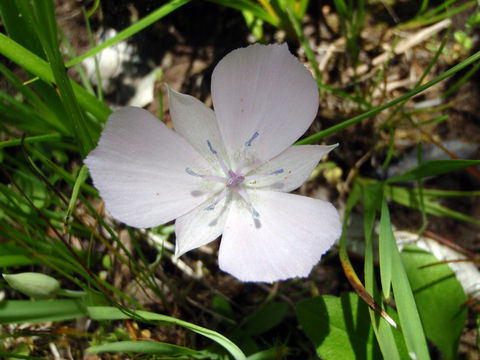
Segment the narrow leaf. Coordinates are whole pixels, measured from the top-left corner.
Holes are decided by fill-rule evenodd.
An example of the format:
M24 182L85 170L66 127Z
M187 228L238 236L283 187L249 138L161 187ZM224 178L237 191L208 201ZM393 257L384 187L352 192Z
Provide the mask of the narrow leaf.
M438 264L434 266L423 267L427 265L438 262L437 258L415 246L410 245L403 248L401 258L409 279L422 322L427 336L441 351L447 360L456 359L460 337L462 333L467 315L467 310L464 305L467 300L463 289L448 264Z
M433 160L421 164L417 167L403 174L394 177L387 180L386 183L402 182L414 180L417 180L428 177L443 174L473 166L480 165L480 160Z
M415 357L416 360L430 359L427 345L422 325L413 294L404 268L396 244L391 244L392 254L391 260L393 265L392 280L392 286L403 334L410 357ZM390 223L390 217L386 201L384 200L382 204L381 218L381 222ZM384 238L379 241L394 241L393 234L388 235L383 233Z

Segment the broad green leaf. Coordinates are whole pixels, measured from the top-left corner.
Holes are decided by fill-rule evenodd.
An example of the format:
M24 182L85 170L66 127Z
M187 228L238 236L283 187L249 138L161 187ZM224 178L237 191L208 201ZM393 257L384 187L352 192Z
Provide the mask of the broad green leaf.
M235 319L235 315L232 308L230 304L225 297L219 295L215 295L213 298L213 306L216 312L228 319L234 320Z
M61 289L59 281L52 277L43 273L29 272L22 272L24 273L10 274L3 274L3 277L12 288L30 297L38 299L49 299L55 297Z
M353 293L345 293L338 297L326 295L302 301L296 305L296 311L299 322L308 337L313 341L318 355L324 360L337 359L381 359L381 355L372 330L367 306L359 296Z
M393 268L392 275L392 287L403 334L409 354L417 360L430 359L428 349L422 325L415 301L408 279L405 269L404 268L395 242L391 246L391 259ZM380 242L385 241L389 241L394 242L394 238L392 233L390 222L390 217L386 201L384 198L382 205L381 218L380 222L384 222L386 228L390 227L390 235L384 232L379 235L385 239L380 239Z
M244 332L250 335L259 335L273 328L282 322L288 310L289 305L285 303L281 302L272 302L260 307L256 312L248 317L245 322L243 326Z
M431 176L434 176L462 169L473 166L480 165L480 160L435 160L431 161L425 162L415 168L405 173L391 178L386 181L386 183L402 182L414 180L417 180Z
M461 286L450 267L446 264L439 264L422 268L424 266L438 262L437 258L430 253L424 251L413 245L404 247L401 258L408 276L423 325L427 336L441 351L446 359L456 359L459 341L466 320L467 312L464 305L467 299Z
M280 345L269 349L257 352L249 356L248 356L247 360L272 360L285 359L288 354L288 348L285 346Z

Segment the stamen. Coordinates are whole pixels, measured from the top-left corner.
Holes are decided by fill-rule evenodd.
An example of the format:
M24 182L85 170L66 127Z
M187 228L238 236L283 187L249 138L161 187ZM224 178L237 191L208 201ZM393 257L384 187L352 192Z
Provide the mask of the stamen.
M257 132L255 132L250 139L246 142L245 143L245 147L250 147L252 142L253 142L253 140L259 136L259 133Z
M216 155L217 153L217 152L213 147L211 144L212 143L208 140L207 139L207 144L211 152Z
M250 209L251 212L254 219L258 219L260 216L260 215L255 209L249 198L247 193L244 189L243 187L239 187L235 190L237 190L237 192L248 205L249 205Z
M247 147L250 147L254 139L255 140L259 135L258 131L257 133L256 131L249 140L244 143L244 147L240 158L239 163L237 167L236 172L239 173L242 169L243 168L246 157L246 153Z
M207 140L207 144L210 150L215 156L218 162L225 174L226 175L228 176L228 172L229 170L223 160L214 148L209 140Z
M283 169L280 169L276 170L268 174L269 175L275 175L283 173L284 171Z
M185 170L188 174L194 176L199 177L203 177L203 175L198 174L188 167Z
M276 175L280 174L284 172L284 169L278 169L274 171L269 173L260 174L256 174L245 177L245 182L249 182L254 181L261 178L269 176Z
M213 175L207 175L199 174L194 171L188 167L185 170L189 175L198 177L213 181L222 183L226 183L227 181L227 179L226 178Z
M221 201L224 199L227 194L227 188L225 188L220 194L214 202L204 209L205 210L210 211L214 210L215 206Z

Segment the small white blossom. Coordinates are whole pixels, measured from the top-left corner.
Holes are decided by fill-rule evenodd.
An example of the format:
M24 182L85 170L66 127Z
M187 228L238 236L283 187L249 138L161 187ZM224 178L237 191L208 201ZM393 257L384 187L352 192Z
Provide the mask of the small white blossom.
M152 227L176 219L176 256L210 242L222 235L219 253L219 267L241 280L270 282L287 278L308 276L312 268L340 236L341 226L337 210L328 202L288 193L304 183L322 157L336 146L289 146L310 127L318 109L318 89L310 73L288 50L286 45L256 45L231 51L216 67L212 76L212 95L215 112L193 97L169 89L170 111L175 132L146 111L129 107L116 111L110 116L97 147L85 160L94 182L112 216L133 227Z

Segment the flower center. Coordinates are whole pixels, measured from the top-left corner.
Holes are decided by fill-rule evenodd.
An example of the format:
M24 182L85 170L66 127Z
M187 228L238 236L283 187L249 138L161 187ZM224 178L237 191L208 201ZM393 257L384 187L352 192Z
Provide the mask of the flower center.
M243 175L239 174L237 174L231 170L228 170L228 174L227 187L232 188L233 188L241 184L245 179L245 178Z
M207 175L199 174L187 167L185 171L190 175L203 178L208 180L222 183L226 185L225 189L219 194L214 202L204 209L209 211L214 209L216 205L226 197L229 191L235 191L245 202L249 207L253 217L255 218L259 218L259 214L255 209L252 204L247 193L242 185L243 181L252 181L267 176L283 173L283 169L279 169L266 174L258 174L245 177L241 172L245 162L247 149L260 134L256 131L249 140L244 143L244 147L236 170L234 171L226 165L223 159L213 147L209 139L207 142L209 149L215 156L218 163L222 169L226 177L211 175Z

